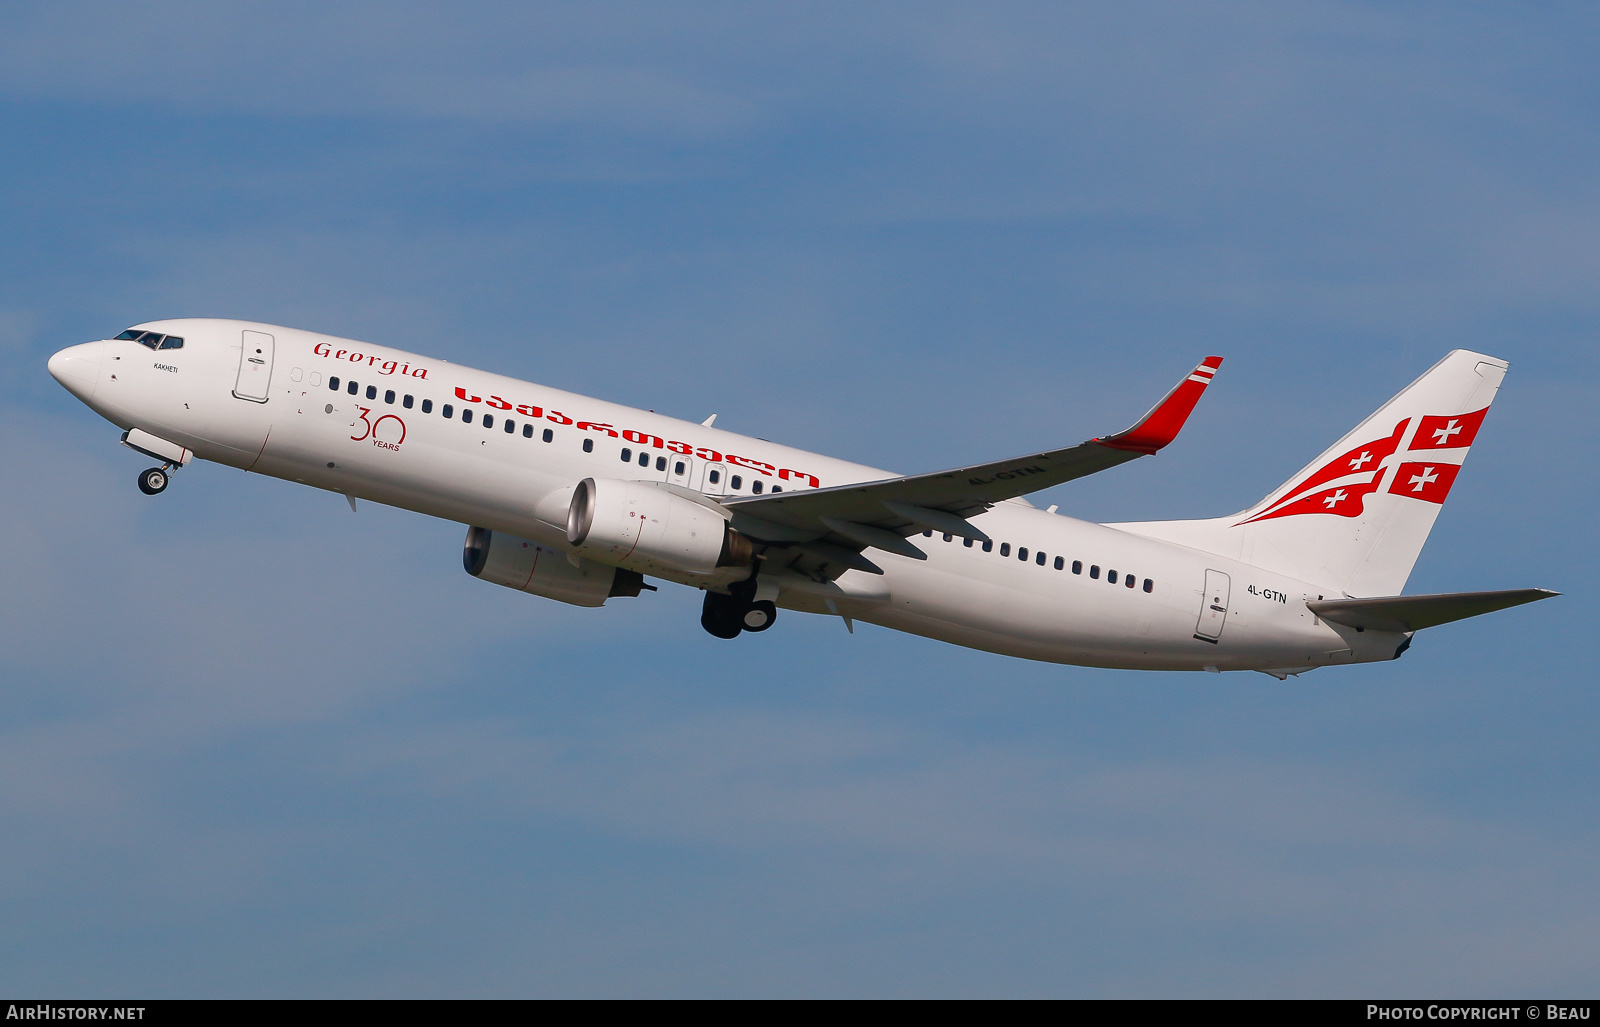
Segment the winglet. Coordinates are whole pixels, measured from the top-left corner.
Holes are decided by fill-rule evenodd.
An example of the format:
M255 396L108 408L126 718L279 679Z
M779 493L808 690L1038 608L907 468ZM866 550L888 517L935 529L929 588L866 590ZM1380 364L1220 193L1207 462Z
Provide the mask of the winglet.
M1107 447L1136 452L1147 455L1155 453L1173 441L1183 426L1222 362L1223 358L1218 356L1208 356L1135 425L1122 432L1094 441Z

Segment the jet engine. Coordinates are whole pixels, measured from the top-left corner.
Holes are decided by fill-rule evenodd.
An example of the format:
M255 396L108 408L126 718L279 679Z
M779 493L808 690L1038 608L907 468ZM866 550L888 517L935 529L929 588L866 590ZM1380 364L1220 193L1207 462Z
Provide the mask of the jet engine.
M487 581L579 606L598 607L614 596L637 596L646 586L640 573L578 558L576 567L565 553L532 541L474 526L469 528L464 545L463 562L467 573Z
M587 478L576 487L568 513L567 537L580 553L604 562L656 574L668 572L708 575L720 567L749 565L754 551L749 539L731 530L725 518L716 510L646 482Z

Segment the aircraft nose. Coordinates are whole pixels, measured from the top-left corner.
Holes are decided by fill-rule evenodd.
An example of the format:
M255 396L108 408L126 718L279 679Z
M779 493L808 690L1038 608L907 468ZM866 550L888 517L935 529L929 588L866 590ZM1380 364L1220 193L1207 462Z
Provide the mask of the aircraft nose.
M49 360L47 366L50 373L61 385L80 399L85 399L93 393L100 374L104 342L91 342L66 348L54 354Z

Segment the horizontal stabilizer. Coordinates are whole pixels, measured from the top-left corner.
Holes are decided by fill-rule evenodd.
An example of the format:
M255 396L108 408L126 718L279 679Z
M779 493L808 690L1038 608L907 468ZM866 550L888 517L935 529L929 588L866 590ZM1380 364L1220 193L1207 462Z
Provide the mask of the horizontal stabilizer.
M1547 589L1524 589L1431 595L1308 601L1306 605L1316 615L1331 622L1365 630L1410 632L1544 599L1561 594Z

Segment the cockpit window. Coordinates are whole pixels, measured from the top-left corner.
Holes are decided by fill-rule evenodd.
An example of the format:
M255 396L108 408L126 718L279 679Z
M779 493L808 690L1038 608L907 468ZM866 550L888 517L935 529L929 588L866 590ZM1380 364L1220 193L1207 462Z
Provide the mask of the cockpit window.
M158 332L129 329L116 336L116 340L136 341L152 349L177 349L182 348L184 340L180 337L166 336Z

